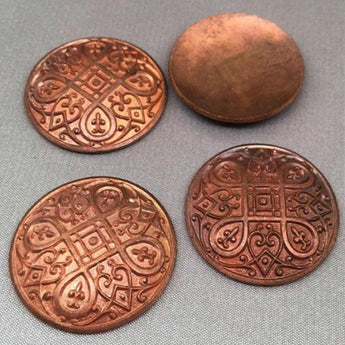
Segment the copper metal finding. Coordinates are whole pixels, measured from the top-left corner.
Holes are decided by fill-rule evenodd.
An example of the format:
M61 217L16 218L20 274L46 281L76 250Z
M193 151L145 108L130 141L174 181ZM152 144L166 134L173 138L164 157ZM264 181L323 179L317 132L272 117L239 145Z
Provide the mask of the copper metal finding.
M289 105L296 97L302 85L304 74L304 63L300 52L294 40L285 32L273 23L253 15L228 13L206 18L191 26L178 38L171 52L169 68L170 76L173 86L180 97L195 111L205 116L218 121L234 123L245 123L263 120L276 114Z
M287 283L303 277L317 267L328 255L336 241L339 219L337 203L331 188L324 176L307 160L295 153L282 148L265 145L247 145L232 148L218 154L205 163L192 180L186 200L185 213L188 229L194 245L201 255L215 268L229 277L245 283L260 285L277 285Z
M30 118L33 124L44 137L58 145L70 150L89 153L114 150L130 144L144 136L158 121L164 109L166 101L166 87L163 75L159 68L149 55L137 47L129 43L115 39L103 38L88 38L78 40L62 45L46 55L36 66L29 77L25 91L25 103Z
M170 278L174 267L176 256L176 239L171 222L165 210L153 196L139 186L124 180L106 177L94 177L71 182L56 189L46 195L33 206L20 222L12 244L10 256L10 268L13 281L19 295L29 310L48 323L63 330L79 333L94 333L111 329L129 322L150 308L162 293Z

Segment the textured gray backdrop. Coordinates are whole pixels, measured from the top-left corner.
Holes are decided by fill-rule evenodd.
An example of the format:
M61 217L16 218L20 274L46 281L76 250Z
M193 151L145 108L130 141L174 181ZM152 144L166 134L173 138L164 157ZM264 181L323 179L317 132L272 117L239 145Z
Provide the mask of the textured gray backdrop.
M108 1L36 0L26 1L0 0L0 146L1 192L0 205L0 344L7 344L213 344L314 344L332 344L341 345L345 343L345 281L344 176L345 93L344 72L345 0L339 0L203 0ZM87 155L66 151L45 140L33 127L27 118L22 101L24 86L31 69L44 54L64 42L87 36L103 36L120 38L138 45L154 57L166 75L169 52L176 38L186 27L204 17L225 11L254 13L276 23L295 38L304 56L306 67L306 79L301 93L295 102L282 114L261 123L243 126L224 126L207 120L190 111L176 95L169 84L168 104L160 122L144 139L122 150L105 154ZM10 280L8 265L8 254L12 237L22 216L37 199L55 187L68 181L92 175L109 175L131 180L150 190L164 205L172 218L178 239L178 256L176 268L171 281L163 296L145 315L121 328L106 333L94 335L74 335L57 330L36 319L21 303L15 293ZM186 190L194 173L210 157L225 148L251 142L259 142L279 145L293 150L308 158L324 173L333 187L339 203L341 222L337 244L328 259L313 273L297 282L279 287L265 288L245 285L229 279L214 270L199 255L191 244L184 221L183 208Z

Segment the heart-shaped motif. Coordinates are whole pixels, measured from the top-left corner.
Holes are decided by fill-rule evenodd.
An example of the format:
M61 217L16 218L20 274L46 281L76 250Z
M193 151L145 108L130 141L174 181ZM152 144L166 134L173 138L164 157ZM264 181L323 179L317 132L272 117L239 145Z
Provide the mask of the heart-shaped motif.
M283 234L284 243L291 254L301 259L304 259L309 257L315 253L318 247L319 243L319 238L317 232L313 227L306 223L298 222L294 222L288 221L286 224L286 228Z
M54 293L55 296L54 301L58 313L68 318L74 318L78 319L87 314L92 307L96 297L96 292L94 282L91 276L86 271L81 273L74 273L71 275L67 275L57 286Z
M48 77L46 76L37 80L34 86L33 90L34 98L39 102L48 103L52 102L58 98L67 88L65 81L62 77L49 75Z
M37 250L41 250L50 246L57 242L60 237L60 233L56 226L50 221L46 220L47 221L41 221L32 223L28 228L25 239L28 246L33 251Z
M136 70L125 78L123 82L123 86L125 86L128 90L133 91L138 95L141 96L148 96L155 93L157 89L157 84L156 77L152 76L150 72L141 70Z

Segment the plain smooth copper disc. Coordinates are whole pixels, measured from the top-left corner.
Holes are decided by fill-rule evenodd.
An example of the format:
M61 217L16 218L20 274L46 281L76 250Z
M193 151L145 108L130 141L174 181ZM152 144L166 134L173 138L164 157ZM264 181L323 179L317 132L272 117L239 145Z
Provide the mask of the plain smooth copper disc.
M87 38L74 41L63 45L50 52L36 65L29 78L25 91L25 104L30 118L35 126L42 135L52 142L69 150L88 153L114 150L128 145L141 138L158 122L164 109L166 101L166 87L163 75L159 68L149 55L137 47L129 43L115 39L105 38Z
M188 28L177 40L171 52L169 71L173 86L180 97L195 111L205 116L218 121L234 123L245 123L263 120L276 114L289 105L296 97L302 85L304 74L304 63L300 52L294 40L285 32L273 23L253 15L228 13L212 16L202 20Z
M215 268L229 277L248 284L265 285L278 285L290 282L303 277L317 267L328 255L336 241L339 219L337 203L331 188L324 176L307 160L295 153L282 148L264 145L248 145L235 147L219 153L202 166L191 182L186 200L185 213L188 229L194 245L201 255Z
M29 310L48 323L63 330L79 333L94 333L109 330L129 322L143 313L157 300L168 283L174 267L176 256L176 241L172 224L166 212L159 202L149 193L140 187L128 181L107 177L92 177L68 183L52 191L39 200L26 214L19 225L12 244L10 256L10 268L13 281L19 295Z

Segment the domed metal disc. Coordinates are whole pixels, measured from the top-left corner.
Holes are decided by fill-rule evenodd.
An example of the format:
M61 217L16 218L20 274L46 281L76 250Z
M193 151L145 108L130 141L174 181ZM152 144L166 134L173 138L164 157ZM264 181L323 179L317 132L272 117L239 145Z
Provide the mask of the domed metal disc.
M170 58L170 78L177 93L193 110L205 116L218 121L234 123L245 123L263 120L276 114L286 107L294 100L300 89L304 78L304 63L300 52L294 40L285 32L276 25L266 20L253 15L228 13L214 16L202 20L188 28L177 40L172 50Z
M128 181L107 177L92 177L68 183L52 191L39 200L26 214L19 225L12 244L10 260L11 273L16 290L25 304L32 312L43 320L54 326L67 331L79 333L94 333L109 330L129 322L148 310L159 297L168 283L174 267L176 256L176 243L174 231L170 220L165 210L155 198L142 188Z
M34 68L29 78L25 91L25 104L30 118L35 127L44 137L60 146L73 151L91 153L115 150L128 145L138 140L149 132L160 119L166 103L166 87L163 75L158 66L148 54L134 45L120 40L108 38L86 38L67 43L48 53Z
M229 277L245 283L260 285L279 285L299 279L313 270L327 257L336 240L339 221L337 202L330 186L324 176L308 161L294 152L282 148L265 145L249 145L235 147L219 153L202 166L193 179L189 188L185 208L186 221L193 243L201 255L215 268Z

